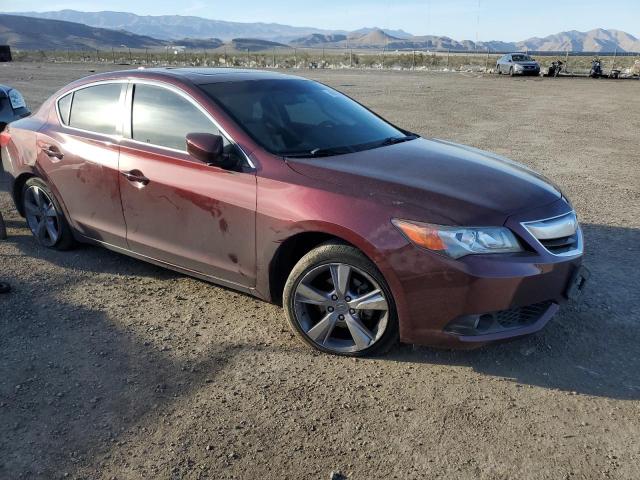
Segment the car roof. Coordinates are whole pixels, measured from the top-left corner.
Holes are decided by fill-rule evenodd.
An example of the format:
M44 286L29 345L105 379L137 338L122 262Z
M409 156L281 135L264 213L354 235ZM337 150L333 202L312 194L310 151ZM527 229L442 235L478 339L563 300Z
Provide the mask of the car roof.
M187 80L195 84L205 84L234 81L253 80L293 79L306 80L305 78L269 71L246 69L222 68L182 68L166 67L164 68L144 68L124 70L107 74L100 74L92 78L107 76L114 77L143 78L156 77L178 80Z

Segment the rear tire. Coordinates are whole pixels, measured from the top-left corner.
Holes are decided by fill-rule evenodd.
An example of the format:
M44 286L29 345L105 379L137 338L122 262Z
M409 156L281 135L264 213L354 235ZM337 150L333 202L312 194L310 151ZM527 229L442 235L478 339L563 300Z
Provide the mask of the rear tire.
M289 323L296 334L307 344L323 352L344 356L359 357L384 353L396 344L399 338L398 320L394 301L386 281L375 265L355 247L338 242L327 242L307 253L293 268L284 287L283 302Z
M32 177L25 182L22 193L22 205L28 225L38 244L47 248L59 250L67 250L75 244L71 229L61 207L46 182L36 177Z

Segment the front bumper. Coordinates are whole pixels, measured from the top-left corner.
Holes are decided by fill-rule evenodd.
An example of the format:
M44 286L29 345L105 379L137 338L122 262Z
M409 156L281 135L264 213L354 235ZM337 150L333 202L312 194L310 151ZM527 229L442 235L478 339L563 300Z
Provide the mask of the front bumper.
M514 74L517 75L521 75L525 76L530 75L534 75L538 76L540 73L540 69L538 68L536 69L528 69L518 70L514 70Z
M471 255L455 260L409 245L391 259L402 286L402 291L397 301L400 320L400 337L402 342L446 347L473 348L494 341L530 334L542 329L559 309L560 305L567 301L582 261L582 252L566 256L554 255L533 239L529 239L521 223L537 218L565 213L571 207L563 200L527 215L512 216L506 223L529 247L529 251L515 254Z

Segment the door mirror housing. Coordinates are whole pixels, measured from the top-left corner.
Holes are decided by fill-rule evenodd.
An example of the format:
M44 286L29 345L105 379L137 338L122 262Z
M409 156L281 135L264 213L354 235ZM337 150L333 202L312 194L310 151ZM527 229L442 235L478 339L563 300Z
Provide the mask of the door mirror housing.
M223 140L222 136L209 133L189 133L186 137L187 152L194 158L208 165L224 168L226 163L223 151Z

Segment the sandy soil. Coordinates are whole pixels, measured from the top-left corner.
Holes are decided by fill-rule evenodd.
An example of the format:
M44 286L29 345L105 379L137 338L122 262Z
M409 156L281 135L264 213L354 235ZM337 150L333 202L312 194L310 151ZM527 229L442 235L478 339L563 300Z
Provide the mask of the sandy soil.
M351 479L402 478L535 479L640 478L640 152L640 82L566 79L516 79L476 75L387 72L300 71L348 93L396 123L416 132L499 152L538 169L558 183L574 203L584 225L587 242L586 262L593 272L591 285L580 303L567 305L546 329L535 336L470 352L454 352L402 345L383 358L353 360L317 354L292 337L280 309L254 299L97 248L83 247L63 254L38 248L4 192L0 194L0 207L8 219L9 240L0 241L0 279L12 282L14 291L0 298L0 478L196 479L200 478L323 479L343 475ZM59 87L102 66L12 63L0 66L0 82L18 86L34 109Z

